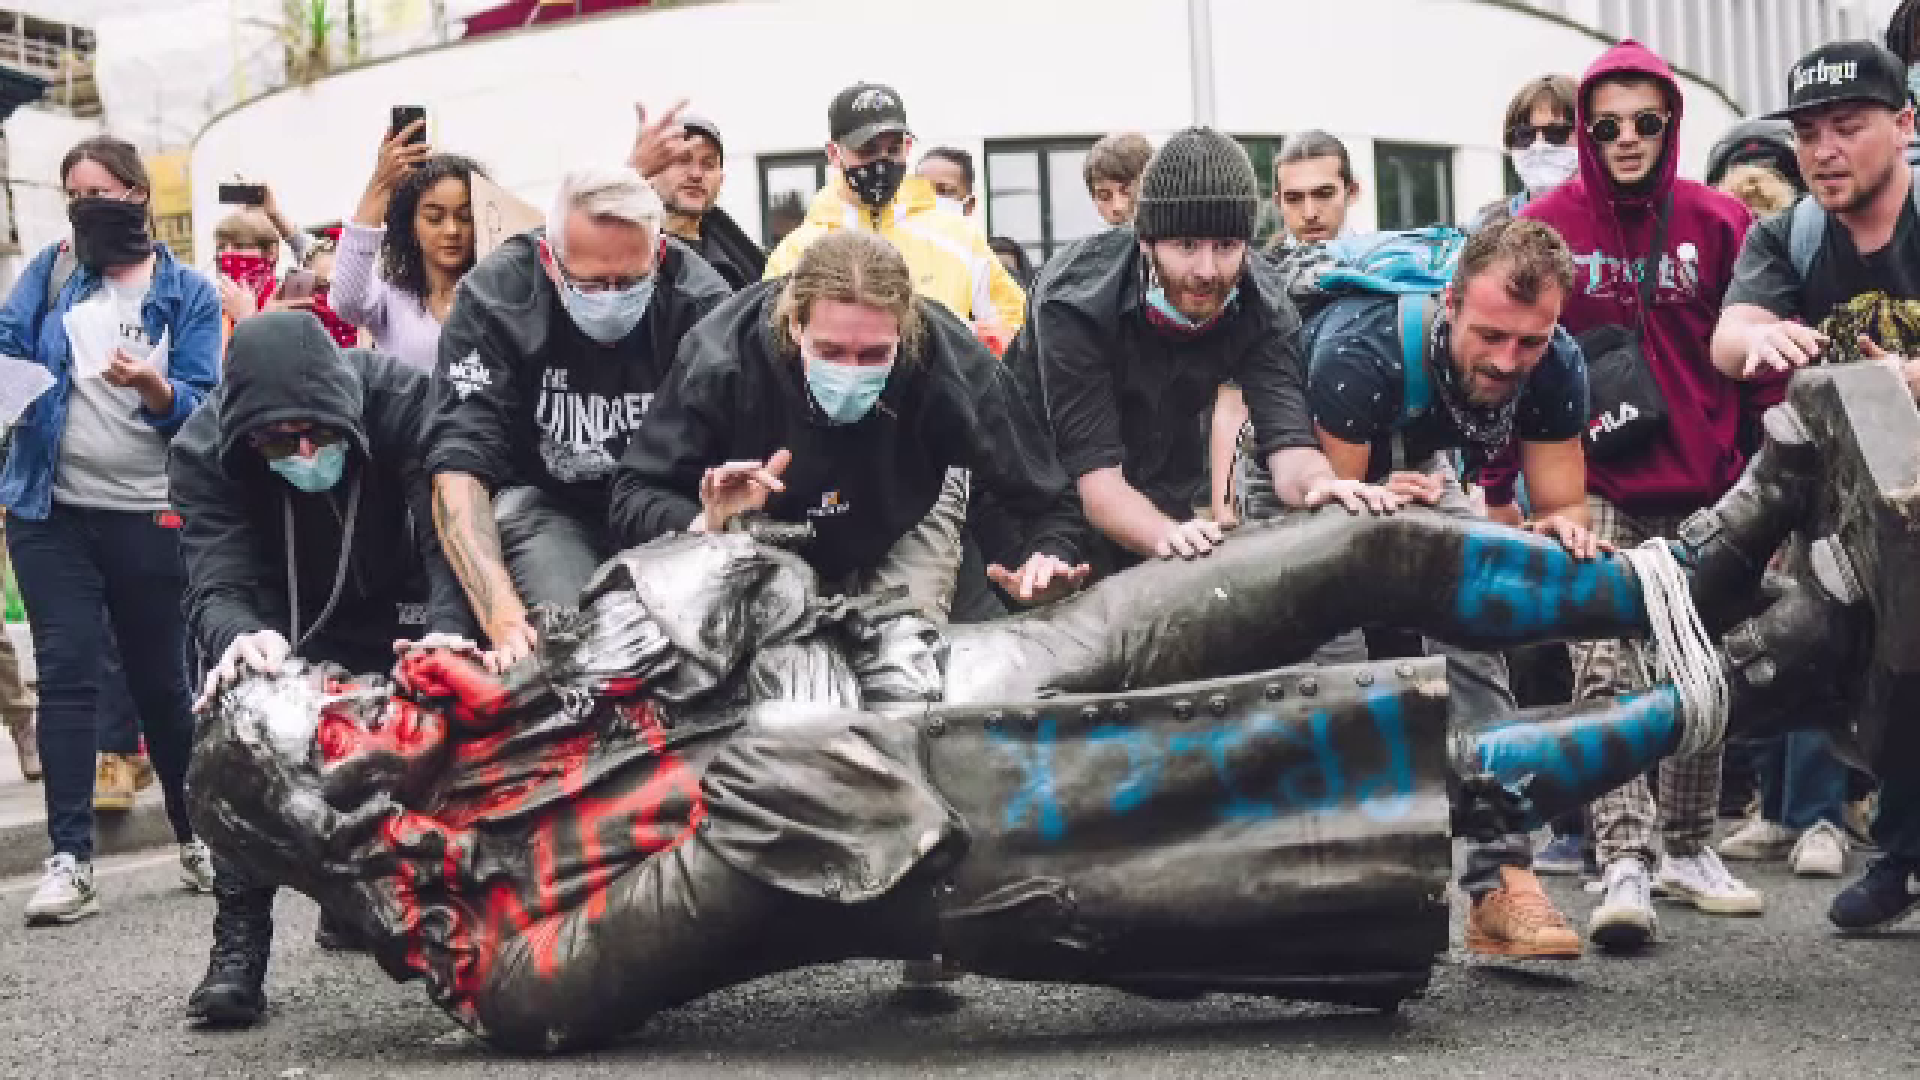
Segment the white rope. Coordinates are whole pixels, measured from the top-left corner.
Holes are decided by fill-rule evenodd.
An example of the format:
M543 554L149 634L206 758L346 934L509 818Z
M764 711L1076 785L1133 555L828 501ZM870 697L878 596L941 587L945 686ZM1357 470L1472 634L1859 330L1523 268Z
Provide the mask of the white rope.
M1657 538L1622 553L1640 580L1654 651L1655 678L1672 680L1680 697L1684 727L1676 755L1694 754L1721 744L1726 732L1731 697L1712 638L1708 634L1691 599L1687 579L1664 539Z

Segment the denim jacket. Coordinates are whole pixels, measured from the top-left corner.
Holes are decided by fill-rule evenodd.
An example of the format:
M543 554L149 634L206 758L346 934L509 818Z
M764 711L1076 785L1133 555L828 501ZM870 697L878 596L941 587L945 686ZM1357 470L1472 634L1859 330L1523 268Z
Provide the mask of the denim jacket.
M101 288L100 274L78 265L49 311L46 295L60 243L43 250L25 269L0 312L0 355L19 357L48 369L55 383L27 408L10 432L4 465L0 467L0 504L23 518L37 520L47 517L74 376L63 314ZM139 417L170 437L191 414L218 379L222 334L221 309L216 291L207 277L175 259L164 245L155 244L156 258L151 285L142 307L142 321L150 341L158 341L164 329L169 336L168 379L174 389L172 407L162 415L139 407Z

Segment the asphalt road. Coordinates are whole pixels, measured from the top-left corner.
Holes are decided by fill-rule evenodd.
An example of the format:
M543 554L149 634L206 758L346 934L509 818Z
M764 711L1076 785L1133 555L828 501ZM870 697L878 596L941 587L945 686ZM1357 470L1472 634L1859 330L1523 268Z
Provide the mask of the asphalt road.
M412 987L393 984L367 958L320 953L311 943L317 910L302 898L282 895L269 1023L246 1033L206 1033L187 1027L181 1005L203 966L212 900L176 891L171 852L102 863L104 914L69 928L27 929L18 917L31 881L0 881L0 1077L262 1077L313 1080L329 1077L740 1077L905 1076L1170 1078L1259 1076L1420 1077L1920 1077L1920 923L1867 940L1832 937L1822 915L1834 883L1797 881L1769 869L1748 874L1767 891L1769 911L1762 919L1728 921L1665 905L1662 945L1642 958L1494 964L1455 954L1437 971L1432 992L1393 1018L1220 995L1188 1004L1150 1001L1103 990L966 981L946 1013L910 1010L894 997L886 965L850 964L765 980L657 1018L616 1052L558 1060L500 1059L469 1039ZM1563 909L1583 916L1592 902L1573 881L1549 884Z

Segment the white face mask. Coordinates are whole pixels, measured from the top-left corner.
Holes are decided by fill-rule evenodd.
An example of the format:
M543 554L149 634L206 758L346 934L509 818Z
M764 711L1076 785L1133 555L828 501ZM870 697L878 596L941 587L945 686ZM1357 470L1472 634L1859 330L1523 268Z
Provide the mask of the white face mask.
M965 216L966 212L963 203L949 197L936 195L935 200L938 209L959 216Z
M1510 152L1514 168L1531 196L1543 195L1569 180L1578 169L1578 150L1571 140L1566 146L1555 146L1542 139L1537 139L1532 146Z

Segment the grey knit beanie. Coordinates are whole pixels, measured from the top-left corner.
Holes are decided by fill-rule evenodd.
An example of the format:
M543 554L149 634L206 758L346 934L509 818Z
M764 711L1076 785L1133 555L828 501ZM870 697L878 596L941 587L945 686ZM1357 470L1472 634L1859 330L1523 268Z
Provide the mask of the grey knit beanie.
M1170 237L1210 237L1252 241L1260 202L1257 175L1247 154L1235 139L1209 128L1194 126L1169 137L1150 160L1140 182L1134 228L1139 238L1150 241Z

